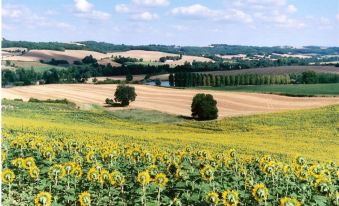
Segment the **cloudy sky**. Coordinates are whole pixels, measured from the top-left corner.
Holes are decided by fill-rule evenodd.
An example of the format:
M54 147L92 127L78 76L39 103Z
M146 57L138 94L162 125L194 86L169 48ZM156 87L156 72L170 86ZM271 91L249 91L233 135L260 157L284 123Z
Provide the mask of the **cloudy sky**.
M92 40L109 42L119 44L123 43L136 45L147 44L207 45L214 43L238 44L243 45L260 45L264 46L283 45L299 46L306 45L339 46L339 0L195 0L99 0L2 0L2 37L12 40L47 41L59 41L68 42L73 41Z

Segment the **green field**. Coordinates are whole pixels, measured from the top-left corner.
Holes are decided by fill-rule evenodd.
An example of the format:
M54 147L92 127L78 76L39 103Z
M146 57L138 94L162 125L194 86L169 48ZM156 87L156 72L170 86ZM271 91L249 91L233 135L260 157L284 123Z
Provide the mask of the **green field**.
M339 96L339 83L334 83L332 84L300 84L292 85L294 84L286 85L259 85L251 86L253 85L247 86L235 86L215 87L197 87L200 89L208 90L227 91L246 92L267 93L278 94L290 96Z
M231 148L235 148L243 155L255 155L269 153L281 158L292 157L299 153L311 159L321 160L338 159L337 149L339 145L337 127L339 115L339 106L332 106L316 109L239 117L226 118L222 120L202 122L181 119L177 117L153 111L132 110L111 112L101 109L96 106L92 109L85 111L61 104L43 103L28 103L3 100L3 129L10 129L46 132L50 134L57 133L62 133L66 135L107 136L118 141L131 141L149 145L159 145L159 147L167 147L180 148L189 144L199 148L207 148L216 151L220 151Z

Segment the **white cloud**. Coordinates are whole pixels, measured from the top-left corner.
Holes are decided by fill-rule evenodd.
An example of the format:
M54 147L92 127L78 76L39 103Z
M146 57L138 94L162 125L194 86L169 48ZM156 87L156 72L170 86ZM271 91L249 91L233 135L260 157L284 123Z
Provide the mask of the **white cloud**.
M249 23L253 22L253 21L252 17L241 10L237 9L231 9L223 11L221 10L214 10L202 5L198 4L195 4L190 6L184 7L179 7L172 9L171 13L174 15L178 15L191 17L202 18L207 18L216 21L236 22Z
M151 21L157 19L158 19L158 15L154 13L151 13L147 11L145 12L144 12L137 14L133 15L132 18L134 20L147 21Z
M169 5L169 0L133 0L133 3L141 5L152 6L165 6Z
M93 11L82 13L80 13L74 14L79 17L86 18L94 20L107 20L112 16L109 13L101 11L95 10L91 10Z
M209 7L204 6L200 4L195 4L190 6L184 7L179 7L172 9L171 13L175 15L193 16L198 17L212 17L217 15L217 12L208 8Z
M8 30L10 29L23 28L23 27L32 29L41 28L52 28L56 27L60 29L73 29L75 28L71 25L67 23L58 21L53 19L50 19L49 16L50 16L47 11L40 14L39 15L37 14L27 7L20 5L7 4L2 7L3 23L3 28Z
M23 16L25 15L23 14L27 12L27 8L21 6L15 5L10 5L6 4L8 5L4 5L2 9L2 15L5 19L6 17L9 18L19 18Z
M125 4L119 4L115 6L115 11L119 13L128 13L130 11L129 7Z
M297 11L296 5L295 7L293 4L292 4L291 4L287 6L287 12L292 13L298 12Z
M339 12L336 16L336 20L339 21Z
M226 14L222 16L221 20L232 21L234 21L246 23L252 23L253 21L252 17L244 12L240 10L234 9L232 9L227 12L226 13Z
M92 9L93 5L86 0L74 0L76 10L80 12L88 12Z
M74 0L76 12L75 15L79 17L96 20L105 20L109 19L111 15L108 13L103 11L95 10L93 9L93 5L86 0Z

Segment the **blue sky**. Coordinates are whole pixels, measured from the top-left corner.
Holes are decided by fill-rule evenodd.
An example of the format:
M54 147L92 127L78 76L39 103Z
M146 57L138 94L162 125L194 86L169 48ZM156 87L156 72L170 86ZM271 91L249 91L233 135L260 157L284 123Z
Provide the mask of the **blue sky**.
M66 42L88 40L104 41L119 44L130 44L137 45L146 44L207 45L215 43L268 46L281 45L301 46L306 45L339 46L339 0L195 0L102 0L2 0L2 37L12 40L47 41L61 41Z

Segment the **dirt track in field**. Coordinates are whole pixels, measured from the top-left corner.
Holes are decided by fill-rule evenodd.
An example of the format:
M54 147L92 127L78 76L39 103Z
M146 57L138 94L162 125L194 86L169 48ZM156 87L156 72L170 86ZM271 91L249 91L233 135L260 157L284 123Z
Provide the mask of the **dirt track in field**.
M218 103L219 117L245 115L261 113L282 111L296 109L312 108L339 103L339 97L289 97L276 95L236 92L211 91L195 90L187 89L183 90L142 85L133 85L136 89L137 97L135 102L132 102L129 108L138 108L154 110L180 115L190 115L190 109L192 98L196 93L208 93L214 96ZM47 85L31 86L8 88L2 89L2 98L14 99L15 98L21 98L26 101L31 97L42 99L57 99L66 98L76 103L80 106L85 107L89 104L96 104L103 105L106 98L113 98L116 85L103 85L81 84L57 84L55 85ZM119 108L110 108L113 109L121 109Z

